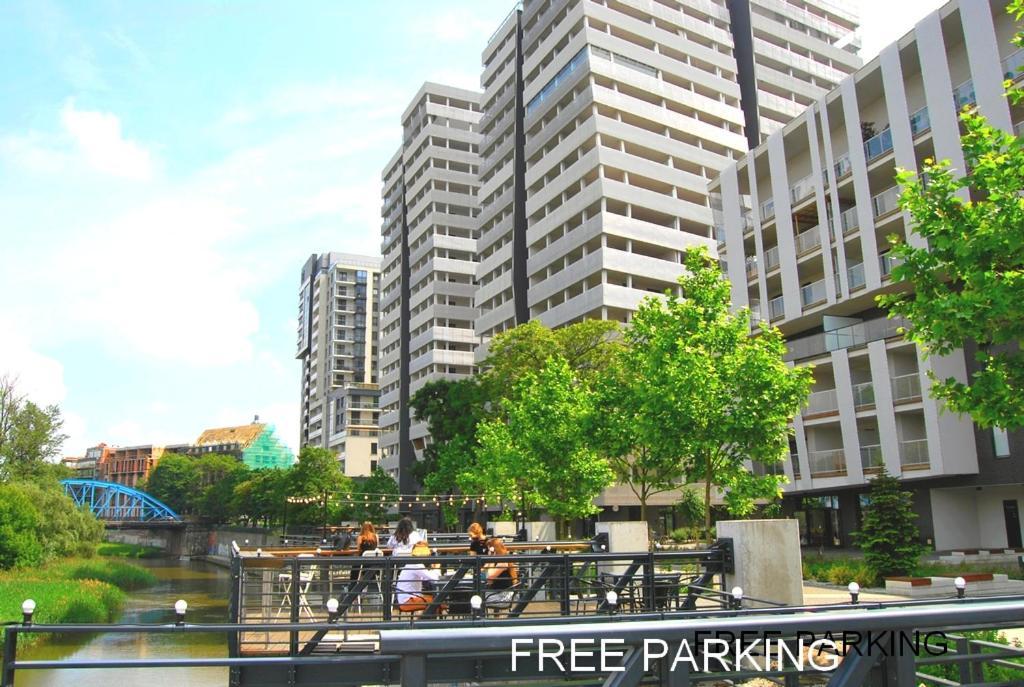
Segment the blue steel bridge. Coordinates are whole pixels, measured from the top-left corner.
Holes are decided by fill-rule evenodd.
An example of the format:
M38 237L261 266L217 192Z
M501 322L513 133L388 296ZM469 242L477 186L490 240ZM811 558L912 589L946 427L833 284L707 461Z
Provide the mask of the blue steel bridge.
M61 481L65 492L78 505L87 506L96 517L109 523L159 523L182 522L181 517L167 505L144 492L120 484L98 480L73 478Z

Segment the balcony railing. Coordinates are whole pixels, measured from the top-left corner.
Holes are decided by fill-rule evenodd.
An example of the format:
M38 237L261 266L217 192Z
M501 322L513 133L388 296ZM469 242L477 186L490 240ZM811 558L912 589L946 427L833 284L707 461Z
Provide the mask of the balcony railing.
M791 453L789 458L794 477L796 479L801 479L801 471L800 466L799 457L797 453Z
M797 256L801 256L814 250L820 246L820 229L817 225L798 234L795 238Z
M746 258L745 262L746 270L746 274L748 278L752 278L756 277L758 272L757 265L757 258L752 256Z
M808 404L803 411L803 416L808 416L838 412L838 407L837 392L835 388L812 392L808 396Z
M790 188L791 196L791 201L795 204L810 196L814 190L813 175L808 175L794 183Z
M900 457L901 467L910 469L926 467L930 465L927 443L927 439L916 439L918 440L900 441Z
M853 389L854 405L857 410L872 407L876 404L872 382L865 382L853 385Z
M889 276L894 268L903 262L899 259L887 252L879 255L880 272L883 277Z
M962 83L953 90L953 95L955 106L959 110L967 106L973 106L976 102L976 96L972 80L968 79Z
M838 157L834 165L834 173L837 181L843 178L852 172L852 166L847 152Z
M813 451L809 452L809 457L810 469L812 476L827 475L846 475L846 470L845 455L843 449Z
M771 198L761 203L760 212L762 222L766 222L775 217L774 199Z
M857 263L848 268L847 272L849 289L851 291L865 287L866 282L864 267L863 263Z
M826 284L825 279L821 279L817 281L801 287L801 301L804 308L809 307L823 302L827 299Z
M1002 61L1004 76L1004 80L1016 80L1024 75L1021 70L1024 65L1024 48L1011 54Z
M840 222L843 235L845 236L857 230L859 226L859 222L856 205L843 211L840 216Z
M927 106L922 108L910 115L910 127L913 138L931 129L930 119Z
M762 320L761 315L760 300L752 300L750 303L750 319L752 327L759 327Z
M864 470L877 470L885 466L880 444L873 445L862 445L860 449L862 468Z
M752 212L748 209L743 212L742 218L745 233L753 229L754 224Z
M898 186L894 186L873 197L872 202L873 214L876 219L899 209L898 201L900 194L900 190Z
M778 320L784 318L784 300L783 296L779 296L769 301L769 316L772 321Z
M881 340L899 335L899 328L909 326L908 321L903 318L878 318L825 332L825 338L826 350L831 351L863 345L872 341Z
M917 372L909 374L893 377L891 380L893 399L895 402L904 401L919 400L921 396L920 376Z
M892 150L893 145L891 129L888 128L864 142L864 147L866 159L869 163Z
M778 246L773 246L765 251L764 256L764 267L766 273L779 266L779 253Z

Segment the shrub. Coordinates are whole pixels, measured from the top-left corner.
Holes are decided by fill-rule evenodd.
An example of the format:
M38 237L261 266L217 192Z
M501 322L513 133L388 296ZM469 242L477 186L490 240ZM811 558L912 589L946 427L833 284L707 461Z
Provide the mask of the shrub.
M8 569L13 567L38 565L44 559L44 549L38 538L37 533L43 518L29 496L18 485L0 485L0 569Z
M1020 664L1023 668L1019 669L987 662L981 666L983 682L995 684L1017 684L1024 674L1024 663L1019 659L1003 659ZM961 632L955 634L974 640L1021 648L1020 640L1015 640L1012 644L999 630L984 630ZM918 670L922 673L953 681L960 680L959 668L956 664L919 666ZM931 645L936 646L948 644L950 654L956 651L955 638L951 634L945 642L941 639L933 640ZM985 647L976 650L986 653L997 651L995 648Z
M871 483L868 503L864 508L862 529L855 534L855 539L864 553L867 564L879 577L910 575L917 566L923 548L919 543L919 534L916 524L916 516L913 510L911 494L902 489L897 479L887 474L884 469Z
M156 578L152 572L134 565L115 561L94 561L80 564L72 568L67 576L71 579L86 580L96 580L109 583L120 589L127 590L141 589L155 584Z

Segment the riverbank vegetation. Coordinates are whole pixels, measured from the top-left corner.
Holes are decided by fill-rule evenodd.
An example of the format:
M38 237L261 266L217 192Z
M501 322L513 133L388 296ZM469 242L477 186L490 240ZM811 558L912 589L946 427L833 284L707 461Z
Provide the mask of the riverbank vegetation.
M111 542L103 542L98 545L96 549L96 554L100 556L126 558L143 559L158 558L166 556L166 552L159 548L134 544L119 543Z

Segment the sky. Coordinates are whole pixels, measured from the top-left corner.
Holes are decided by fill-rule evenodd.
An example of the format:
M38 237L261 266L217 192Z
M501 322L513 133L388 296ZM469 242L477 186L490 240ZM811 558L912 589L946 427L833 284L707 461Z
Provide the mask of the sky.
M285 443L297 450L301 364L294 358L300 270L309 254L330 251L379 254L380 171L401 142L400 114L425 79L475 89L479 84L480 51L513 4L509 0L375 1L338 0L140 3L129 0L2 0L0 11L0 372L17 376L20 390L39 403L59 403L65 419L65 455L79 455L100 441L121 445L192 442L204 428L247 423L256 415L274 424ZM868 59L940 4L939 0L861 0L863 56Z

